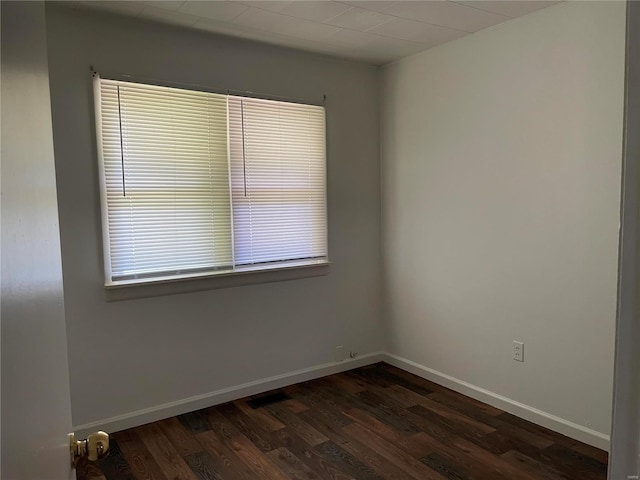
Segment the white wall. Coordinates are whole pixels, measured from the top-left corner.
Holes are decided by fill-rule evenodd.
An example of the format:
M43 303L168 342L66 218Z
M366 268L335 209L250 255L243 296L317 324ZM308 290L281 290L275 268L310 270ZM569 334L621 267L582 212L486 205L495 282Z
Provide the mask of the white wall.
M380 212L378 127L378 72L376 68L132 19L48 5L47 12L51 89L60 213L73 417L76 426L146 409L277 375L332 362L336 345L363 353L378 351L382 345L380 305ZM117 73L162 80L260 92L273 95L319 100L327 94L328 152L329 251L332 263L327 276L116 302L106 302L103 284L98 180L90 71L90 64L104 74Z
M386 279L390 353L556 417L554 424L570 422L568 432L583 428L586 440L604 446L610 430L622 134L625 6L623 2L568 2L522 17L387 66L383 71L382 100L383 256ZM525 342L525 363L512 361L512 340Z
M1 120L2 156L1 181L1 245L1 292L2 464L1 477L10 480L55 479L71 478L67 433L71 431L71 418L62 275L47 64L44 3L40 2L2 2Z

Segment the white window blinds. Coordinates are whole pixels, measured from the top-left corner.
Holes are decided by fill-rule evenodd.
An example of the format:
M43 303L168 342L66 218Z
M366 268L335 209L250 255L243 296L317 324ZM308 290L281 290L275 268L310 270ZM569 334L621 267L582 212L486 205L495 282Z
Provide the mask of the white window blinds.
M108 253L112 281L152 276L182 274L202 270L228 268L233 264L226 129L227 105L226 97L222 95L102 79L100 85L101 137L108 236Z
M326 258L326 237L325 116L323 107L239 97L229 97L229 130L234 228L235 264L242 265L288 260Z
M101 163L102 203L106 283L115 284L228 271L276 266L290 262L317 263L327 259L325 123L323 107L248 98L96 78L95 83L98 146Z

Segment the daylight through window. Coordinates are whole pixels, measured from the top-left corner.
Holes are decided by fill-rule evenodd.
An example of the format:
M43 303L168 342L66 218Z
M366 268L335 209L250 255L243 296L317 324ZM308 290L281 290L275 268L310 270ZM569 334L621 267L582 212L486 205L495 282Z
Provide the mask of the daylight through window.
M100 164L106 285L114 285L153 280L209 275L217 273L322 263L327 261L325 119L325 109L319 106L252 98L104 79L95 76L95 85L98 149Z

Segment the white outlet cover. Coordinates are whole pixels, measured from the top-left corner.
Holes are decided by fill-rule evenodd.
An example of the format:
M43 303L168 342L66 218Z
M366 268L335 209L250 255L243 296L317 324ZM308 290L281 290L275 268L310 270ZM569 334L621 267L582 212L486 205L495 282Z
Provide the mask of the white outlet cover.
M520 362L524 362L524 344L523 342L513 341L513 359Z
M337 362L341 362L346 359L345 358L344 347L342 346L338 346L335 348L334 355L334 361Z

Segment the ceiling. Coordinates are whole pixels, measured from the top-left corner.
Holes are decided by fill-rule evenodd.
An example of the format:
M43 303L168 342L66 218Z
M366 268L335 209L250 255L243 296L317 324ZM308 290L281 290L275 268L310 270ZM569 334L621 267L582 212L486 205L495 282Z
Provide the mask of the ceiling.
M136 17L314 52L381 65L464 36L477 31L558 3L554 1L532 0L406 1L309 1L305 0L289 1L170 1L95 1L81 0L70 2L74 7L100 9Z

